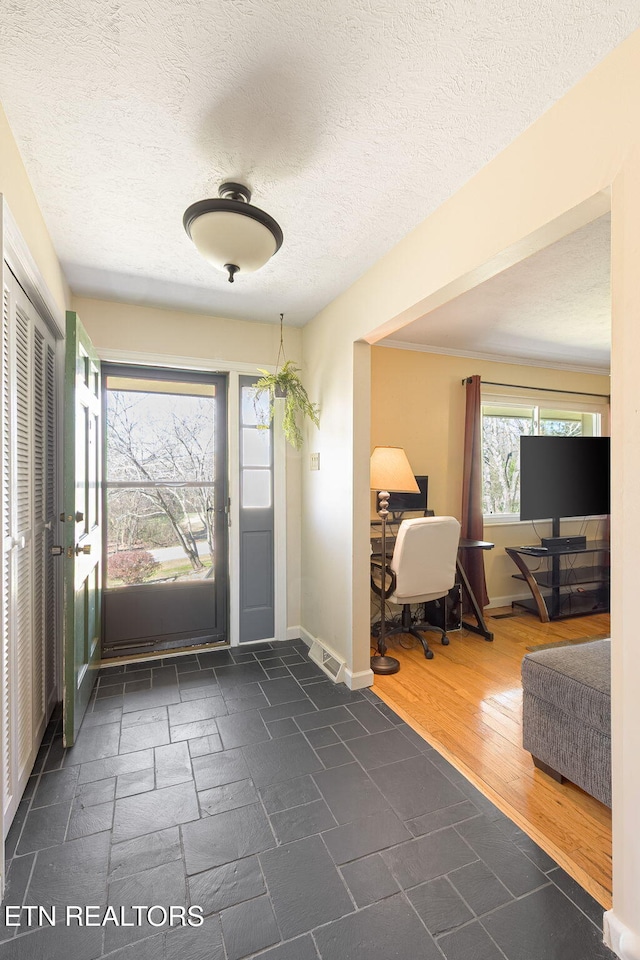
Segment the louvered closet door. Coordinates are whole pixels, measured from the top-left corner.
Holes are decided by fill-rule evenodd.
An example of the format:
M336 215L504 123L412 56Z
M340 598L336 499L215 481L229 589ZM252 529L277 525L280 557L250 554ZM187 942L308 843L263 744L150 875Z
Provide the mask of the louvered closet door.
M13 644L10 615L14 581L13 544L12 458L11 443L11 377L13 366L11 359L12 350L11 319L14 307L10 289L7 283L3 281L2 366L2 565L1 595L2 615L1 619L2 639L2 697L3 711L2 724L3 736L2 751L3 773L2 783L3 823L8 826L15 811L16 779L14 775L14 748L12 732L12 722L14 703Z
M4 770L3 787L4 826L6 834L30 772L50 713L55 685L55 603L53 563L50 550L55 520L55 356L53 340L21 288L6 268L3 282L2 429L3 542L2 561L2 668L5 714Z

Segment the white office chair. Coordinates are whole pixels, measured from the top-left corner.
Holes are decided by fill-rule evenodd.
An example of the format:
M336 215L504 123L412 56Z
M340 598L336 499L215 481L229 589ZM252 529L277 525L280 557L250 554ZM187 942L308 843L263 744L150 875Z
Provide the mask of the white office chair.
M400 525L392 558L386 567L391 573L391 581L386 591L389 602L402 606L402 620L400 625L387 631L387 636L399 633L407 633L415 637L422 644L426 658L430 660L434 656L422 632L432 630L441 634L441 642L445 645L449 643L446 633L446 619L445 630L426 622L412 623L410 605L445 598L455 583L457 554L461 528L457 518L437 516L404 520ZM374 584L374 589L379 593L379 588Z

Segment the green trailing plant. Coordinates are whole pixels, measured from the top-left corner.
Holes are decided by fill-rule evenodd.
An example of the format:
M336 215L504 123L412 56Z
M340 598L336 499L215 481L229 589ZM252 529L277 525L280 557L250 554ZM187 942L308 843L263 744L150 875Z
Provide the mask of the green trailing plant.
M268 429L272 422L275 411L275 400L282 397L285 401L282 427L286 439L295 449L300 449L303 439L298 420L299 417L308 417L315 426L319 428L319 406L310 400L299 375L300 371L293 361L286 360L283 341L283 314L280 314L280 344L276 364L276 370L274 374L259 368L259 372L263 375L254 385L255 390L254 401L259 429ZM268 408L261 402L265 394L268 398ZM281 358L284 362L280 368Z
M276 398L284 398L284 413L282 425L286 440L296 449L300 449L303 439L298 420L299 416L308 417L315 426L319 427L319 406L311 401L299 376L299 368L290 360L284 362L283 366L274 373L259 369L263 375L255 384L255 401L259 421L258 426L262 429L268 429L273 419ZM269 403L267 411L259 405L261 397L265 394L269 395Z

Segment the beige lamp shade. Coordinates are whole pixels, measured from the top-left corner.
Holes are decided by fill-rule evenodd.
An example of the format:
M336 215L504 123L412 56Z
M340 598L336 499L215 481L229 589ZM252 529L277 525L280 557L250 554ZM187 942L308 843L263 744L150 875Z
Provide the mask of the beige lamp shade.
M370 489L380 491L418 493L419 488L405 452L402 447L382 446L376 446L373 451L370 461Z

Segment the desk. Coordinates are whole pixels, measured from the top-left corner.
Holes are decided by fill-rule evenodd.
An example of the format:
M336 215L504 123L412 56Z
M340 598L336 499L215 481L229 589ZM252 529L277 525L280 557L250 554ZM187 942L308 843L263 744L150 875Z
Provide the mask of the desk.
M468 550L478 549L487 550L493 549L494 544L486 541L474 540L460 537L456 567L459 581L472 609L473 614L476 620L475 624L462 619L462 626L466 629L482 636L488 641L493 641L494 635L488 628L482 610L472 589L461 561L461 554ZM387 558L392 555L396 537L392 534L388 534L386 538L386 546ZM371 545L375 555L377 543L377 553L379 557L381 550L381 538L371 538Z
M488 641L493 641L494 635L488 628L481 608L473 592L460 559L460 552L475 549L489 550L495 548L493 543L485 541L460 538L459 545L459 552L456 565L461 584L466 594L477 622L473 624L463 620L462 623L465 628L484 637Z

